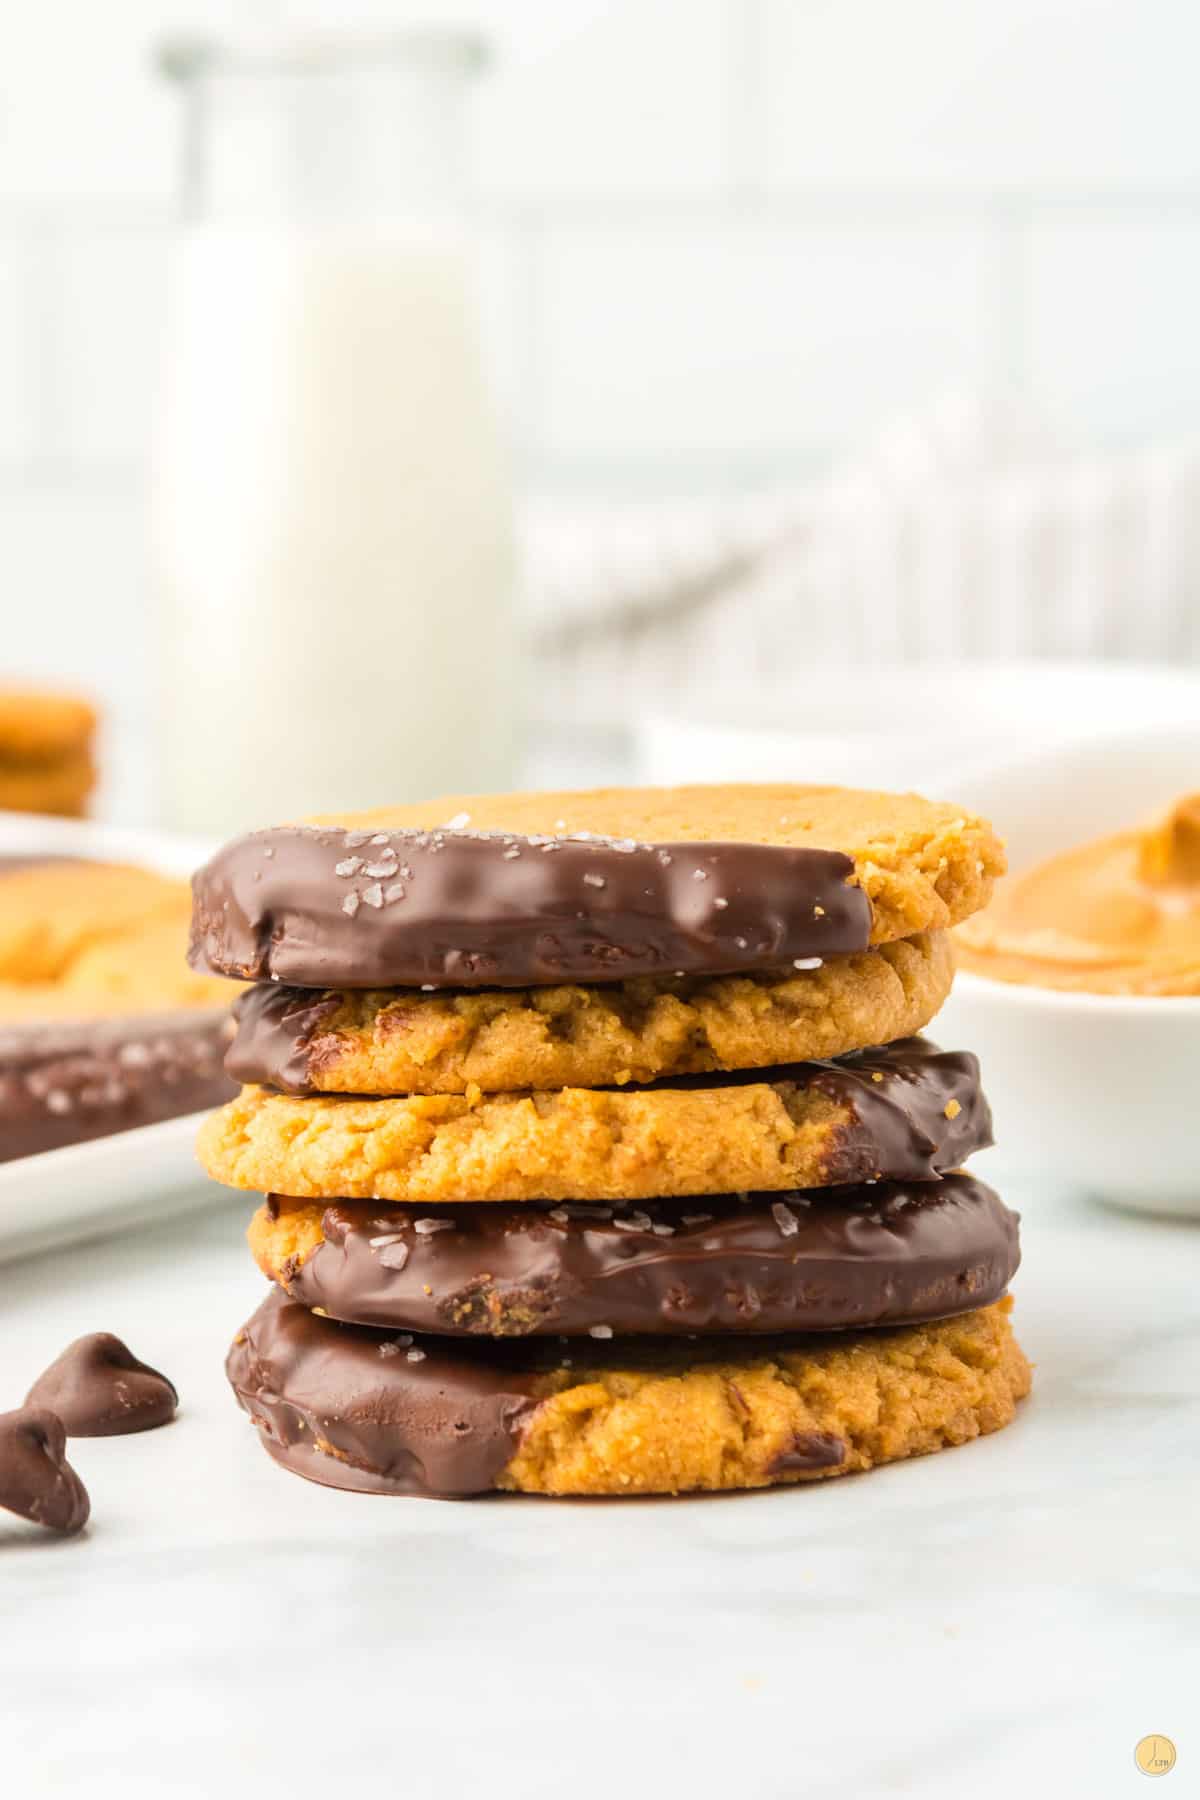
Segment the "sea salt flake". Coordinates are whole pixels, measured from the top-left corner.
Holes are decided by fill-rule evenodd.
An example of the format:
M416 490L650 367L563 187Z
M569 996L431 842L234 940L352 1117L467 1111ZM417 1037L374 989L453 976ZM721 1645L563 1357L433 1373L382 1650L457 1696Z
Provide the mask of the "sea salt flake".
M403 1241L403 1233L390 1231L384 1234L368 1239L368 1247L373 1250Z
M819 957L793 958L793 967L797 970L806 971L818 969L823 966L823 959Z
M343 912L353 918L360 907L360 896L356 893L350 893L343 898L342 907Z
M425 1217L414 1221L413 1230L420 1235L428 1235L445 1230L451 1230L455 1228L453 1220Z
M406 1360L412 1363L418 1363L426 1359L427 1354L424 1350L417 1347L413 1347L406 1352Z
M588 872L583 875L583 882L587 885L597 888L604 888L606 884L605 876L591 872Z
M388 878L397 873L398 867L395 852L393 851L376 861L365 865L364 873L370 878Z
M547 1216L557 1223L564 1224L569 1223L570 1216L564 1208L558 1207L551 1210Z
M663 1222L655 1222L652 1227L654 1234L664 1237L668 1237L674 1235L675 1228L670 1224Z
M409 1258L409 1249L403 1242L393 1242L379 1252L378 1259L380 1265L391 1270L400 1271L406 1266Z
M470 824L470 814L465 811L460 811L451 818L442 829L449 830L461 830Z
M799 1230L799 1222L795 1215L785 1203L776 1200L771 1207L772 1216L782 1236L789 1237L797 1234Z
M613 1328L606 1324L601 1324L589 1328L589 1335L594 1338L601 1339L610 1339L614 1336Z
M693 872L693 879L700 881L707 880L708 876L707 871L698 867Z
M358 873L363 866L362 858L354 855L337 863L334 871L337 876L344 878L352 877Z
M503 851L502 856L503 860L512 860L518 858L521 853L519 847L514 846Z
M725 897L718 896L714 897L713 904L715 908L723 910L727 908L729 903Z
M375 882L362 892L362 901L376 910L383 906L383 891L379 882Z
M681 1222L686 1226L695 1226L712 1222L714 1215L706 1213L681 1215Z

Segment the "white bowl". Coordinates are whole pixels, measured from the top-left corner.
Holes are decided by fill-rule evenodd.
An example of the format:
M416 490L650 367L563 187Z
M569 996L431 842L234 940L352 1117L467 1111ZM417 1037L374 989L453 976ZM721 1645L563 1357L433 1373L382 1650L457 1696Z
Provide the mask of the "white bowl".
M1076 742L1113 729L1189 728L1200 723L1200 671L1043 661L1036 662L836 667L819 664L765 677L748 689L726 684L707 690L690 708L655 712L638 721L637 778L648 782L789 780L903 788L958 798L963 772L990 768L1026 750Z
M1067 993L995 981L963 970L933 1030L938 1042L977 1051L995 1117L998 1146L985 1160L983 1172L1083 1189L1105 1200L1145 1211L1200 1218L1200 1170L1196 1126L1200 1081L1200 997L1145 998ZM1018 871L1056 852L1137 823L1185 792L1200 788L1200 717L1193 728L1091 740L970 776L953 789L954 798L992 818L1008 841L1010 867Z

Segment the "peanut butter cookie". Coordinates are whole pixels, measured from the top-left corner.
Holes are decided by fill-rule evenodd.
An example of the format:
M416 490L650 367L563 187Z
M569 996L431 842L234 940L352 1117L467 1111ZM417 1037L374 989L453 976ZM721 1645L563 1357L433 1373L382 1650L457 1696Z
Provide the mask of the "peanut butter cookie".
M194 965L221 974L321 988L492 988L627 980L636 976L776 973L956 923L986 904L1005 858L990 825L956 807L905 795L793 786L731 786L468 797L257 832L228 844L195 876L192 951Z
M755 1488L823 1479L958 1445L1008 1425L1031 1384L1030 1366L1011 1332L1008 1300L946 1321L893 1331L734 1344L570 1341L567 1345L445 1343L330 1323L275 1291L237 1336L226 1366L232 1386L276 1461L316 1482L362 1492L464 1496L496 1489L550 1495L640 1495Z
M911 1036L931 1021L949 992L954 966L948 934L937 931L842 957L785 976L645 977L606 986L559 985L555 987L428 994L410 990L316 992L263 982L237 1002L237 1034L226 1066L236 1079L298 1095L325 1093L379 1095L496 1092L521 1088L598 1087L830 1057Z
M679 1079L678 1085L602 1090L587 1089L378 1099L292 1098L251 1087L204 1123L197 1146L203 1167L224 1184L306 1198L448 1201L611 1200L817 1187L885 1178L933 1179L991 1142L990 1115L979 1085L977 1059L914 1040L830 1062L797 1064L759 1072Z

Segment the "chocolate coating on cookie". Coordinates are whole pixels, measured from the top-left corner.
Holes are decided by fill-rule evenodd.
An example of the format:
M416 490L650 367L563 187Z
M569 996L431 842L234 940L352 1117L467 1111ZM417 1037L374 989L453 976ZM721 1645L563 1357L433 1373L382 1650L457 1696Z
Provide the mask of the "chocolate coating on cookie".
M568 981L602 982L667 971L714 974L785 968L800 960L867 948L872 906L862 889L849 884L854 861L837 850L748 843L689 842L653 845L598 837L548 837L401 829L371 833L327 827L279 827L235 839L195 875L191 962L218 974L313 987L515 987Z
M965 1174L928 1184L883 1183L849 1190L654 1201L630 1208L581 1203L571 1206L382 1207L369 1201L327 1207L322 1220L323 1240L301 1261L294 1258L277 1271L291 1295L336 1320L452 1336L583 1335L595 1330L616 1335L826 1331L920 1322L971 1310L1000 1298L1019 1264L1018 1219L989 1187Z
M852 1053L842 1058L791 1065L801 1088L815 1089L847 1108L850 1114L830 1179L842 1183L883 1179L929 1181L959 1167L971 1155L994 1144L991 1111L980 1083L979 1061L972 1052L946 1052L921 1036L879 1048Z
M271 1453L283 1466L324 1484L370 1493L465 1495L497 1488L559 1495L673 1493L820 1480L954 1444L1006 1425L1029 1386L1029 1368L1008 1326L1007 1301L927 1324L878 1332L685 1341L663 1338L451 1342L331 1323L275 1291L239 1334L227 1362L228 1377Z
M488 1491L515 1451L523 1424L537 1404L535 1373L471 1345L449 1352L431 1344L428 1351L366 1329L325 1323L276 1290L236 1337L225 1368L239 1401L258 1427L271 1454L284 1465L316 1481L357 1491L456 1497Z
M178 1394L173 1384L160 1372L139 1361L119 1338L104 1331L77 1338L36 1381L26 1398L26 1406L48 1408L61 1419L69 1437L91 1437L122 1435L152 1429L171 1421L178 1406Z
M63 1422L49 1409L27 1406L0 1416L0 1506L52 1531L67 1535L80 1531L90 1515L90 1500L84 1485L65 1458L66 1434Z
M136 1128L223 1103L237 1090L221 1065L232 1027L227 1012L139 1015L124 1018L21 1024L0 1027L0 1162Z

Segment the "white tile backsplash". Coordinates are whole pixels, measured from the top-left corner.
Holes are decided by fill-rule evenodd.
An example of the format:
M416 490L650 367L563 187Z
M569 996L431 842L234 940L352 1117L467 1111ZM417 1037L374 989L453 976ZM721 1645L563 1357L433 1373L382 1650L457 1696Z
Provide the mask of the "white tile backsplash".
M943 386L996 379L1027 384L1083 433L1114 443L1195 429L1200 413L1194 325L1200 293L1200 135L1191 126L1200 14L1190 0L910 0L496 0L488 7L432 0L116 0L105 8L47 0L8 23L0 80L0 589L27 582L30 558L14 541L12 507L41 496L16 535L24 545L35 523L60 531L80 507L80 542L95 540L104 507L116 507L101 569L136 537L124 510L145 459L168 232L178 171L178 100L151 70L151 45L170 30L264 24L392 24L405 17L480 22L498 50L479 97L480 266L484 344L526 480L553 487L717 488L827 459Z
M135 463L145 458L159 358L169 239L166 225L151 223L115 223L106 229L85 227L62 232L56 247L57 303L54 330L60 382L53 452L73 465Z
M1177 192L1200 184L1200 134L1195 129L1195 73L1200 60L1200 10L1185 0L913 0L754 0L761 12L764 101L761 130L762 178L772 190L877 188L962 193L1073 189L1091 193Z
M729 179L730 86L728 74L737 0L617 0L508 0L494 11L500 37L495 70L482 91L479 113L479 179L483 191L494 198L533 203L590 195L632 193L695 197L721 191Z
M37 239L14 224L0 233L0 467L7 463L22 466L35 452L38 408L33 300L36 289L33 264L38 248Z
M89 490L66 484L34 484L0 491L0 601L4 623L4 645L0 671L12 677L80 685L120 712L142 711L148 694L147 667L152 655L152 634L146 628L143 502L135 487L97 486Z
M698 224L657 224L557 232L545 248L540 347L545 371L544 406L534 434L547 458L702 459L811 456L876 426L881 402L896 409L919 404L938 388L974 383L986 372L988 236L972 225L868 218L838 222L822 217L761 222L725 217Z
M0 9L5 24L0 59L0 199L72 206L135 199L169 204L176 190L179 171L177 98L154 68L153 53L161 38L174 32L218 33L261 12L260 0L115 0L100 6L81 0L38 0L38 5Z
M1112 441L1200 434L1200 352L1196 344L1196 323L1200 316L1200 200L1189 206L1114 214L1097 208L1035 212L1028 235L1026 351L1030 382L1051 406L1082 431Z
M1190 83L1200 15L1184 0L1016 0L1002 9L954 0L805 0L502 0L485 15L498 52L478 106L483 322L488 356L524 468L536 480L717 481L838 449L940 386L992 377L1030 384L1086 427L1117 439L1190 425L1200 400L1190 341L1198 272L1192 194L1200 210L1200 136L1189 128ZM124 1L102 10L49 0L9 33L0 80L0 465L61 462L80 474L125 466L144 455L162 291L162 238L176 184L177 101L149 67L152 41L187 25L394 23L393 0ZM423 16L462 21L470 12L451 0L431 0Z

